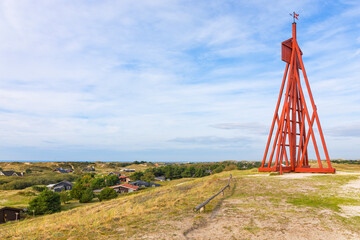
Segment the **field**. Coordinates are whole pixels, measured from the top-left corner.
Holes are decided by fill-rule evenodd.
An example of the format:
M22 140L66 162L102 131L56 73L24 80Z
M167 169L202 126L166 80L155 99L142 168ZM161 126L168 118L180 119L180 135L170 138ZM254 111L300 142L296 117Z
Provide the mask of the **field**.
M167 182L161 188L153 188L127 195L123 195L113 200L97 203L93 203L58 213L0 225L0 234L3 239L158 239L360 239L360 172L359 165L341 164L333 164L338 170L335 175L293 173L280 176L266 173L258 173L256 169L241 171L237 170L219 173L206 177L195 179L186 178ZM194 212L193 208L216 192L226 184L231 172L233 176L230 190L226 190L224 196L220 195L207 205L204 213Z

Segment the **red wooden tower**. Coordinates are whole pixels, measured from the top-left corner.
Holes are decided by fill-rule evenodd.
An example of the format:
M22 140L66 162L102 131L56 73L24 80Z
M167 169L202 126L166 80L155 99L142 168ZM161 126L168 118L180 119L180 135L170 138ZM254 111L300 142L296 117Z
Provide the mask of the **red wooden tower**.
M335 173L335 169L331 167L330 161L325 141L316 108L302 59L302 53L298 45L296 38L296 26L295 19L298 15L293 12L294 21L292 25L292 38L282 42L282 60L287 63L274 116L263 159L262 164L258 171L298 172ZM317 166L311 167L309 163L308 152L308 146L311 141L315 151L317 162ZM314 129L314 122L316 122L317 129L321 140L321 151L322 149L326 159L325 167L321 160ZM301 86L300 75L301 71L307 92L307 98L310 102L309 107L305 100L304 92ZM282 101L282 97L285 85L285 99ZM279 110L282 102L282 111L279 118Z

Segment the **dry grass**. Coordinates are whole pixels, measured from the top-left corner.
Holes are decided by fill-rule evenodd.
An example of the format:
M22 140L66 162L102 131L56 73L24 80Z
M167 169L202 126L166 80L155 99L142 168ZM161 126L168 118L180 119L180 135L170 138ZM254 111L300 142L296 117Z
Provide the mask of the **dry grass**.
M247 171L232 171L233 177L231 191L227 190L224 196L219 196L207 206L205 213L196 213L192 211L194 207L216 192L227 183L228 172L218 174L198 179L183 179L172 181L159 188L154 188L128 195L123 195L116 199L104 202L95 203L63 212L22 221L15 223L8 223L0 226L0 235L5 239L167 239L316 239L360 239L360 216L343 217L341 206L356 206L360 205L359 199L360 195L344 194L344 186L359 178L355 175L332 175L314 176L297 179L288 179L266 174L258 174L256 170ZM357 172L356 169L349 167L349 171Z
M85 237L91 239L103 239L134 236L139 232L156 232L158 226L155 224L160 220L165 221L169 220L173 221L182 219L182 217L193 216L194 214L192 210L195 205L204 200L210 195L222 186L226 184L226 180L221 180L222 174L217 177L209 177L205 179L198 179L190 181L186 179L173 181L167 186L159 188L153 188L146 191L122 197L109 201L90 205L55 214L22 221L17 223L10 223L0 226L0 235L6 239L68 239L72 237L76 239ZM215 200L209 207L207 211L211 211L217 202Z

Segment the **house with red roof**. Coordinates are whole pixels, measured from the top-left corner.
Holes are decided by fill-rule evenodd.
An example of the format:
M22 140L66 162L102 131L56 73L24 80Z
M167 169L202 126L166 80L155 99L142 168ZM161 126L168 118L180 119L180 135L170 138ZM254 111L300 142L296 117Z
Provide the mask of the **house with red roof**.
M120 182L124 182L128 183L130 180L131 179L127 176L123 175L124 176L119 176L119 180Z

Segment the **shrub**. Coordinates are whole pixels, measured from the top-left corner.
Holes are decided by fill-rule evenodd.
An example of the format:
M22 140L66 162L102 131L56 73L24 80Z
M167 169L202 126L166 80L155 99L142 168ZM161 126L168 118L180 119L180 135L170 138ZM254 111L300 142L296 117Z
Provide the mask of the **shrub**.
M229 165L224 168L224 171L229 171L237 169L237 166L233 164Z
M106 187L106 188L103 189L100 193L98 197L98 198L100 201L105 200L112 199L117 197L117 194L115 190L111 188Z
M90 187L93 189L100 189L104 187L105 187L105 178L97 177L99 178L96 178L92 179L90 183Z
M83 194L86 189L86 188L83 184L79 183L76 183L72 188L72 190L70 192L70 196L75 199L80 200Z
M47 189L46 189L40 193L40 195L29 202L29 210L30 212L35 211L33 212L37 215L49 214L50 213L59 212L61 209L60 195Z
M86 188L86 189L81 196L79 200L80 203L87 203L91 201L94 197L94 194L92 189L90 188Z
M224 170L224 166L221 166L217 167L214 171L215 173L219 173L223 171Z
M69 191L64 191L60 192L60 198L61 202L63 202L65 204L69 202L72 198L71 197Z
M34 185L36 186L32 186L32 189L38 192L41 192L45 190L47 188L44 186L40 186Z
M150 182L154 180L155 176L154 174L150 172L146 172L142 178L141 176L141 180L146 182Z
M105 178L106 186L111 186L115 185L119 183L119 179L118 176L114 175L109 175L111 176L106 176Z

